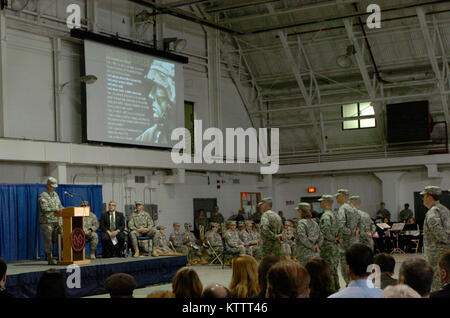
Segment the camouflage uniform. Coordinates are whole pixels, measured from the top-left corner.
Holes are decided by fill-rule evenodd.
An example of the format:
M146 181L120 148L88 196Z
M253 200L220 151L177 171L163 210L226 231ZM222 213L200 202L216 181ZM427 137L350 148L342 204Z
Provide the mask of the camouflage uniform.
M368 235L366 231L370 231L373 234L377 233L376 232L376 227L369 215L369 214L365 212L358 209L359 210L357 210L360 216L360 223L359 227L360 231L359 236L359 242L362 244L367 246L372 249L372 252L374 249L374 241L372 237Z
M253 229L249 231L249 235L250 239L254 242L258 241L257 245L253 246L253 256L258 259L261 259L262 257L262 249L261 238L259 230L258 230L254 228Z
M320 254L315 251L315 247L316 245L320 246L323 242L323 238L318 224L313 219L309 218L302 218L299 222L297 228L295 236L296 240L297 258L299 262L304 267L309 259L320 257Z
M252 220L257 224L259 224L261 220L261 218L263 214L264 213L262 213L258 211L256 212L251 216L251 220Z
M222 239L219 233L218 233L211 230L206 233L205 238L210 244L212 246L207 245L206 252L210 257L214 256L212 249L218 254L223 252L223 244ZM218 228L219 225L216 223L213 224Z
M88 217L84 217L83 222L83 229L86 233L88 230L92 231L88 234L86 234L87 241L91 242L90 243L90 248L91 254L95 253L96 250L98 245L98 237L97 233L96 233L99 227L99 223L97 217L92 211Z
M62 234L62 228L59 222L59 218L53 215L55 211L63 209L63 207L60 201L58 194L54 191L50 193L46 191L41 193L38 200L40 209L40 214L39 218L41 231L42 231L44 239L44 248L47 255L52 253L52 242L57 242L58 234Z
M347 276L346 269L346 263L345 254L346 250L350 248L353 244L358 243L358 237L355 233L355 231L358 226L360 222L360 216L356 209L346 202L339 207L338 213L338 217L340 225L339 232L339 236L341 240L341 255L340 259L341 265L341 272L342 276L348 285L349 280Z
M262 241L262 251L263 257L270 255L274 255L280 257L282 256L282 252L281 243L277 236L282 233L282 221L280 216L272 210L267 210L269 211L264 212L261 218L260 227L260 233Z
M288 256L293 256L293 255L295 251L295 247L296 245L293 239L294 237L295 239L295 234L292 229L293 228L289 226L287 229L283 227L282 236L282 247L283 255ZM287 221L285 221L289 224L291 222Z
M245 228L241 230L239 230L239 237L240 239L243 243L246 248L247 255L248 254L253 256L254 252L255 249L256 251L256 247L249 232Z
M324 239L323 243L321 247L320 254L321 258L327 263L329 268L332 280L332 286L335 291L339 291L340 287L338 271L338 268L340 256L340 248L335 239L339 237L338 233L339 229L339 221L336 213L331 210L326 210L323 214L320 220L319 224L322 235Z
M233 252L234 253L238 252L241 254L246 254L246 248L244 247L240 248L237 246L241 245L245 245L244 244L239 237L239 233L236 229L234 230L230 228L225 232L224 236L225 244L227 251ZM228 220L227 225L235 224L237 222L233 221L229 221Z
M188 247L183 245L184 235L184 233L180 231L175 232L175 231L169 236L169 240L172 244L176 251L183 254L184 255L188 255L189 251Z
M197 239L193 233L188 229L187 228L183 235L183 245L187 246L188 250L188 260L193 260L201 256L201 251L200 247L196 244L197 240Z
M430 265L433 268L434 274L432 286L432 291L436 291L441 289L442 285L439 277L438 262L441 254L450 250L450 211L438 201L426 212L423 228L423 240L425 259ZM441 194L441 188L430 186L425 188L425 190L420 194Z
M135 250L138 248L138 237L145 236L153 237L155 233L154 223L149 213L143 211L131 213L132 214L128 223L128 227L130 231L130 235L132 246ZM150 230L145 233L139 233L137 230L142 228L146 228ZM148 252L149 250L148 241L144 248Z
M161 234L160 229L164 229L166 228L162 226L158 226L156 231L153 237L152 252L154 256L158 256L161 251L164 255L165 254L173 252L169 246L169 242L165 234Z

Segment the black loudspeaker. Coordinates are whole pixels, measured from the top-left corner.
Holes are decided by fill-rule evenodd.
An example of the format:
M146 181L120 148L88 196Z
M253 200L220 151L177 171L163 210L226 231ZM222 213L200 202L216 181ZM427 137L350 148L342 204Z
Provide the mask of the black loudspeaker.
M387 139L388 143L396 143L418 141L425 141L430 139L429 110L429 101L417 101L413 102L409 102L396 104L387 104Z

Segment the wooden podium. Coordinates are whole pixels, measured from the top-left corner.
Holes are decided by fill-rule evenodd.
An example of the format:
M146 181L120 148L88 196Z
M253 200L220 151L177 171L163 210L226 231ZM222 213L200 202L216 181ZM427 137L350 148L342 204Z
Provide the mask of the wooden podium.
M68 207L63 209L61 215L63 219L62 241L63 243L62 260L58 261L58 265L69 265L74 264L81 265L90 264L90 260L85 259L85 253L86 237L83 230L83 217L90 215L90 207Z

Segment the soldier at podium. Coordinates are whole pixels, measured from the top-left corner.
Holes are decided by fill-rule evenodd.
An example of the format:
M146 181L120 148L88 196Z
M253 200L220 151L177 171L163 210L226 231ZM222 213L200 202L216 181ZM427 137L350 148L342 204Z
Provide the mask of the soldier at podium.
M133 257L137 258L139 255L138 237L143 236L148 236L151 238L153 238L155 231L154 223L149 213L142 210L143 206L143 201L135 201L136 210L131 215L128 223L128 227L130 231L130 237L134 253ZM149 246L147 241L146 253L150 252L149 251Z
M63 208L58 195L55 190L58 186L57 180L50 176L47 181L47 190L40 194L38 201L40 209L40 216L39 218L41 230L44 237L44 247L49 266L57 264L53 260L52 254L53 246L52 247L53 242L57 242L58 235L62 233L62 228L59 222L59 220L55 213L60 214Z
M96 232L97 231L99 227L99 223L97 218L93 211L91 210L90 214L88 217L84 217L83 225L83 229L86 235L86 238L89 243L90 241L90 259L95 259L95 252L97 248L98 244L98 236ZM88 201L82 201L80 206L83 207L87 207L88 205Z
M124 249L124 244L126 236L124 232L125 226L125 218L123 213L116 211L116 202L110 201L108 205L108 211L102 213L100 220L100 224L102 245L103 252L102 253L103 258L112 257L117 257L122 256Z

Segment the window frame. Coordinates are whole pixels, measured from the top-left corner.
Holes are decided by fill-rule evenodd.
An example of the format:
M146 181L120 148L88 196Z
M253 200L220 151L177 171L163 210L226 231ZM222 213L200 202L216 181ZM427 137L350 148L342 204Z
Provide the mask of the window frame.
M377 127L377 123L376 116L374 113L373 118L375 121L375 126L371 127L361 127L361 120L365 120L363 119L352 119L358 122L358 127L356 128L344 128L344 125L345 121L343 120L341 124L341 127L342 131L359 130L368 129L372 129ZM344 104L346 105L341 105L341 118L343 119L347 119L347 118L351 120L352 117L344 117L344 106L347 105L352 105L350 104ZM358 103L351 103L357 105L357 109L358 115L355 117L359 118L360 116L361 111L360 110L360 106L361 102L356 102ZM372 119L370 118L365 118L368 119Z

